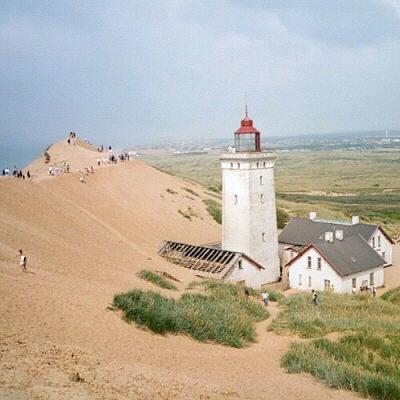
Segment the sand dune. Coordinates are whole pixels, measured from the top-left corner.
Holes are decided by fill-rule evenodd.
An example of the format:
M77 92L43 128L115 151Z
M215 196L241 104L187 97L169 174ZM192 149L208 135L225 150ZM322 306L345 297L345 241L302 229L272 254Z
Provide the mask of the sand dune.
M63 173L59 176L48 176L48 167L43 158L29 165L31 181L12 178L0 178L0 306L1 318L0 399L258 399L262 398L301 399L314 397L326 399L353 399L358 397L348 392L331 390L307 375L287 375L279 366L279 360L292 338L277 336L266 331L268 320L258 325L258 343L241 350L197 342L185 336L158 336L124 323L118 314L107 309L115 293L138 287L169 293L137 278L136 272L145 269L166 271L181 281L178 285L182 291L189 282L196 279L189 271L168 263L157 255L158 245L165 239L201 244L220 240L220 226L210 218L201 200L208 197L201 188L181 179L164 174L135 159L118 165L95 165L99 154L96 149L79 141L73 146L63 141L50 147L51 164L60 168L68 162L71 173ZM22 273L18 266L15 252L22 247L28 256L30 273ZM194 215L191 221L178 213L191 207ZM96 173L86 175L84 184L79 179L92 164ZM183 188L194 190L199 196L193 195ZM270 310L273 315L277 310L272 303Z

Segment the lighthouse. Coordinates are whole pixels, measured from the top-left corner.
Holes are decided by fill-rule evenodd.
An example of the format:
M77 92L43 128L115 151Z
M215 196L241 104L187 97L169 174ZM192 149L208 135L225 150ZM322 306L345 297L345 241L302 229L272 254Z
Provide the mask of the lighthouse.
M276 157L273 152L261 150L260 132L253 126L253 122L248 116L248 111L246 106L245 117L241 122L241 126L234 134L234 148L227 152L222 153L220 158L222 171L223 199L222 222L222 249L244 253L248 257L252 259L262 267L262 283L267 283L277 281L280 275L278 245L274 179L274 166Z

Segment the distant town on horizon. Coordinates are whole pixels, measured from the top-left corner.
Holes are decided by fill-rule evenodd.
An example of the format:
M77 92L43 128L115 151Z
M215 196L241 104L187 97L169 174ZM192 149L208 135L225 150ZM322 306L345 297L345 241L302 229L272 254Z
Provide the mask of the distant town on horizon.
M262 147L264 150L285 151L298 151L351 150L400 149L400 130L377 131L342 132L325 134L310 134L283 136L269 136L265 133L262 137ZM176 154L199 153L206 153L216 151L233 145L231 138L198 138L196 139L171 139L159 140L153 143L126 146L122 150L128 152L134 150L139 151L151 149L169 151Z

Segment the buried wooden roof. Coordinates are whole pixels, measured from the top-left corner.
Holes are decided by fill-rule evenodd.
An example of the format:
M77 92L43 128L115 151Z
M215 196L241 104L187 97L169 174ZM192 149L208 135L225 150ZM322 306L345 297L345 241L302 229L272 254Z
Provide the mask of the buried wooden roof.
M255 267L263 269L263 267L247 256L243 253L224 250L207 246L200 246L170 241L162 241L158 254L167 260L192 270L198 275L204 277L223 279L240 259L245 258L256 266Z

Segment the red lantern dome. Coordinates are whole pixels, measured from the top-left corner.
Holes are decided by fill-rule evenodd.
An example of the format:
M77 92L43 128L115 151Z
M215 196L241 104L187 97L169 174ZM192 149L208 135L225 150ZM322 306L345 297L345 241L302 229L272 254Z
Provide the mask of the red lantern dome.
M235 133L235 148L236 152L261 152L260 141L260 133L253 125L253 121L248 118L247 104L246 106L245 111L245 118L241 122L241 126Z

